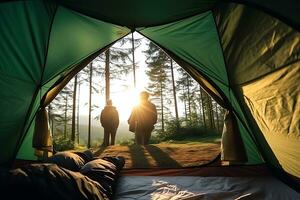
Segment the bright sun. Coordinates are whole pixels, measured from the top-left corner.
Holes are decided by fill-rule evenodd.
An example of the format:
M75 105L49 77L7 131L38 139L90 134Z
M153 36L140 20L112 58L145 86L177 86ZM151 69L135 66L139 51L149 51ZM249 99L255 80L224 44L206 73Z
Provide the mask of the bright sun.
M111 97L113 104L117 109L119 113L119 119L126 122L129 117L133 107L137 105L139 102L139 91L136 89L131 88L127 90L126 90L123 92L116 95L113 95L112 93Z

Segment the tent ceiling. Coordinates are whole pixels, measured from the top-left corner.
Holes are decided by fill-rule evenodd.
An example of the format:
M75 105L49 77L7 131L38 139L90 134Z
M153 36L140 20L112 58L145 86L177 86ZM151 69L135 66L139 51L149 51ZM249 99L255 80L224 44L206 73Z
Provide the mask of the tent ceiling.
M176 0L176 4L174 0L154 0L150 1L140 0L129 0L125 1L115 0L104 1L98 0L55 0L60 4L86 15L105 21L116 24L133 28L138 27L145 27L164 24L168 23L207 11L214 8L218 2L233 2L250 5L259 8L276 17L293 27L300 30L300 20L299 16L300 4L295 0L263 0L265 1L257 0Z
M116 0L103 1L95 0L56 0L61 4L69 8L98 19L112 23L129 27L139 27L163 24L194 15L208 10L212 8L218 0L186 0L182 1L166 0L153 0L149 1L141 0L128 0L124 1Z

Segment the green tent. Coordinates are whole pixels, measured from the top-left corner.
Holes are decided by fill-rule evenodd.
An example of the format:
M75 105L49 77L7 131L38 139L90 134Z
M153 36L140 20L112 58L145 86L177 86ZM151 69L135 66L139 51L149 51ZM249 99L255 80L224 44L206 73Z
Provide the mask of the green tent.
M280 176L287 178L292 177L300 178L300 86L300 18L299 14L300 4L291 0L277 1L241 0L237 1L205 0L154 0L150 1L132 0L122 1L112 0L108 1L86 0L20 0L0 2L0 111L0 166L9 166L16 159L35 159L32 141L39 109L47 105L64 84L96 56L119 39L133 31L137 31L158 45L187 70L222 106L231 111L236 123L247 158L243 165L249 165L265 163Z

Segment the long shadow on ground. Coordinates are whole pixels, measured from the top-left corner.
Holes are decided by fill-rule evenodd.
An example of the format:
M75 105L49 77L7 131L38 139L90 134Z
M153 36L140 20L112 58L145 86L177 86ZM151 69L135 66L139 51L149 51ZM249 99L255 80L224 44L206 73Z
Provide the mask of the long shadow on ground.
M135 168L149 168L150 166L150 164L146 157L145 152L145 148L143 146L137 145L131 145L130 144L129 149L131 156L132 167Z
M154 160L156 161L157 165L157 166L161 167L176 168L181 167L181 166L177 161L173 159L166 153L159 148L153 145L146 145L145 148L149 153Z

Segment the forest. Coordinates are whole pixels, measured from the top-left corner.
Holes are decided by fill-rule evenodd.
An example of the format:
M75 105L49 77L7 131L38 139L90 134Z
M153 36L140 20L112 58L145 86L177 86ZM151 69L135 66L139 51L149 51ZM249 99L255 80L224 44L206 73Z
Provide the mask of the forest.
M99 119L99 115L105 104L108 99L112 99L120 114L120 125L117 134L117 145L129 145L134 143L134 135L128 131L127 118L136 101L137 94L143 90L147 91L151 94L150 101L156 105L158 113L158 120L151 138L151 143L157 143L178 140L183 140L187 138L204 138L210 135L220 138L223 126L224 109L214 101L196 81L181 67L156 45L140 35L136 33L132 33L114 44L90 63L73 78L56 97L48 107L50 126L54 143L54 148L60 150L97 147L102 143L103 135L103 129L100 124Z

